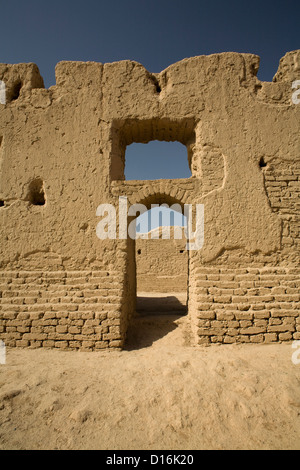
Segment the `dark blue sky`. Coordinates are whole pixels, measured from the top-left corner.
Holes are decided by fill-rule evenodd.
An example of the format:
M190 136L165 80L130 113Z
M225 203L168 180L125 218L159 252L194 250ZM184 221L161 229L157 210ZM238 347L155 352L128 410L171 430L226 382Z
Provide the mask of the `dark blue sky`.
M231 1L173 0L53 0L49 1L37 0L15 0L11 2L1 2L0 8L1 28L1 49L0 62L7 63L32 62L37 63L47 88L55 83L54 67L60 60L98 61L103 63L126 59L136 60L141 63L151 72L159 72L171 64L184 58L199 55L230 51L255 53L261 57L261 64L258 76L261 80L271 81L277 69L280 58L288 51L300 48L300 0L291 0L279 1L235 0ZM181 177L186 170L186 160L184 166L177 175ZM174 161L174 169L179 165Z
M271 80L277 69L279 60L286 52L300 47L300 0L271 1L243 0L222 1L182 0L53 0L49 1L37 0L15 0L11 2L1 2L0 8L1 26L1 63L35 62L39 67L47 88L55 84L54 67L61 60L92 60L104 63L124 59L136 60L141 63L151 72L159 72L171 64L184 58L199 55L228 51L256 53L261 56L261 67L259 75L262 80Z

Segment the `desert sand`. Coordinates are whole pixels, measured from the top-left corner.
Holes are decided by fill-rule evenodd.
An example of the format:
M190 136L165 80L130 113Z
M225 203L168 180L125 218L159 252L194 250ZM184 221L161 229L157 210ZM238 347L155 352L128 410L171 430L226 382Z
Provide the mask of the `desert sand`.
M51 449L148 450L221 449L300 449L300 366L292 363L292 343L191 346L188 317L165 311L157 315L146 310L133 319L126 347L123 351L82 352L44 349L8 349L6 364L0 366L0 449Z

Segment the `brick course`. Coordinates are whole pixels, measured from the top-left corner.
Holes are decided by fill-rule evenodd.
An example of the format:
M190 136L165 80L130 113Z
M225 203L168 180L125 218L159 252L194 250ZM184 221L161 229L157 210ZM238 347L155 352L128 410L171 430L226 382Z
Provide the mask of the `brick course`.
M30 347L49 347L77 349L96 349L110 347L121 347L122 339L120 327L121 308L122 278L110 272L109 278L106 271L65 272L59 271L50 273L18 271L0 271L0 301L2 313L0 320L1 339L9 346Z
M199 343L220 342L224 343L233 342L268 342L298 339L300 334L300 268L291 267L279 268L245 268L242 273L237 273L234 268L222 267L206 267L191 276L190 283L190 295L191 301L190 308L195 319ZM223 282L224 276L231 279L230 294L224 295L226 289ZM234 292L240 290L244 291L242 295L235 295ZM256 288L248 287L253 281ZM201 296L198 290L199 284L202 288Z

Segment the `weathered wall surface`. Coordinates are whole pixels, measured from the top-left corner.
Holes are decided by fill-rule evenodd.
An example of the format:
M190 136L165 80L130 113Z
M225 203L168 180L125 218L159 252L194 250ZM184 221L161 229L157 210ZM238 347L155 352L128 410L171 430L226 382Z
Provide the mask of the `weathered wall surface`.
M2 294L2 336L9 345L38 347L79 348L91 348L100 349L108 347L120 346L120 313L122 298L123 277L120 279L117 273L98 271L54 271L48 272L43 270L25 271L2 271L0 275L0 287Z
M136 240L136 264L137 292L186 293L188 285L188 252L186 249L186 240L182 231L182 239L175 239L174 234L174 228L164 228L162 229L156 229L148 234L148 239L144 239L140 238ZM170 238L162 238L170 236Z
M300 269L289 267L265 267L231 268L227 266L217 267L199 267L194 269L190 281L190 296L193 300L190 308L197 312L196 316L197 320L192 326L199 343L219 342L224 343L247 342L272 342L296 339L300 339L300 306L299 283Z
M9 345L89 348L122 346L135 300L135 277L134 244L129 240L99 240L96 235L98 204L111 203L118 207L119 196L127 195L129 204L142 203L149 208L152 203L205 204L205 244L199 252L191 252L189 279L189 315L196 342L265 341L299 338L299 185L300 146L299 141L300 106L292 101L292 82L299 79L299 51L293 51L282 58L273 83L261 82L256 78L260 58L251 54L225 53L186 59L171 66L159 74L152 74L137 62L123 61L109 64L72 62L60 62L56 68L56 85L46 90L35 64L0 65L0 79L7 85L6 104L0 104L0 204L1 232L0 255L1 289L0 337ZM133 142L156 140L179 140L187 146L192 178L179 180L124 181L125 148Z

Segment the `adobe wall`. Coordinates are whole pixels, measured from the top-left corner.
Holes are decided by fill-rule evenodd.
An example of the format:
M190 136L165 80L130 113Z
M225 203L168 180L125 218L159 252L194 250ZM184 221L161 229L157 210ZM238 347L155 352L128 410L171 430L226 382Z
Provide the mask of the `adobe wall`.
M292 100L292 83L299 79L300 51L292 51L283 57L272 83L258 81L259 58L251 54L226 53L190 58L172 65L159 74L152 74L137 62L123 61L109 64L73 62L60 62L56 68L56 85L46 90L36 64L0 65L0 79L6 84L6 104L0 104L0 213L1 221L0 268L1 291L0 337L8 346L77 348L85 350L110 347L122 347L130 317L134 311L136 290L134 244L131 239L99 240L96 235L97 218L96 211L99 204L109 203L118 208L119 196L126 196L129 204L142 203L149 208L152 203L205 204L205 241L202 250L190 252L188 313L196 343L261 342L300 339L300 296L299 237L300 151L299 140L300 106ZM188 179L145 181L124 181L125 147L133 142L147 142L151 140L177 140L187 146L192 177Z

